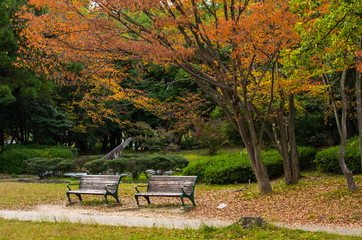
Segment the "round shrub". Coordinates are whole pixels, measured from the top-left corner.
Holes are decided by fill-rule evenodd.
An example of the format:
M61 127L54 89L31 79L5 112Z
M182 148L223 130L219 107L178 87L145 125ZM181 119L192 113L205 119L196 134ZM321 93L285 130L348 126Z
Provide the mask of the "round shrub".
M210 164L210 160L208 159L201 159L203 160L198 160L191 163L186 167L183 170L182 175L189 176L198 176L198 181L203 182L204 182L205 177L204 175L206 169L209 165Z
M41 178L45 177L49 172L53 172L56 168L57 164L62 160L60 159L54 159L44 158L36 157L38 158L34 158L28 159L26 162L28 174L29 173L33 175L37 175Z
M41 178L43 178L47 176L61 176L61 175L74 169L74 160L72 159L54 158L49 158L35 157L37 158L33 158L26 160L26 168L28 172L29 173L33 175L37 175Z
M70 172L75 170L75 163L74 159L61 159L61 160L57 165L56 171L57 170L64 174L65 173Z
M26 159L33 158L39 156L40 156L41 152L42 151L34 149L18 148L12 148L9 150L5 151L1 154L0 161L1 168L2 172L8 173L11 174L20 174L24 172L26 167L24 162Z
M228 159L213 161L211 161L209 166L205 169L204 178L205 183L221 184L225 184L240 183L248 182L250 178L250 180L255 181L255 176L253 172L249 162L247 158L240 158L236 161L231 161Z
M114 173L119 172L117 173L122 173L126 170L129 159L125 158L118 158L116 159L108 160L104 162L105 166L107 169L111 169Z

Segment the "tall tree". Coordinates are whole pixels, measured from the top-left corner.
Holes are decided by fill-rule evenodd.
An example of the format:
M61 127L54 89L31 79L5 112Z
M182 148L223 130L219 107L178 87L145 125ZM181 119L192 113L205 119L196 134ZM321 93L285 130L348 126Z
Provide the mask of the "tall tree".
M295 45L297 37L293 30L297 15L290 14L287 0L270 1L198 0L169 1L159 0L129 0L125 1L113 0L81 1L51 0L46 2L38 0L29 0L30 6L21 14L29 26L22 32L24 38L28 40L27 48L23 48L28 67L42 66L42 71L51 72L64 68L62 64L54 64L54 59L59 57L63 61L85 62L87 66L87 71L91 72L96 86L115 86L115 94L127 98L137 93L119 87L117 83L122 77L122 69L115 67L115 63L121 60L152 61L156 63L177 65L191 75L200 88L222 108L228 119L243 139L252 167L257 179L261 193L267 193L272 191L265 165L261 158L261 141L265 132L270 136L282 154L288 183L295 183L298 173L295 166L296 152L288 149L294 149L293 124L289 125L289 133L284 131L289 121L293 121L293 95L298 87L285 88L290 82L282 83L287 79L281 75L279 61L281 51ZM35 58L30 49L36 49L45 53L44 58ZM36 11L47 8L48 14L38 16ZM278 111L277 117L271 117L274 110ZM266 108L262 105L263 101L268 103ZM285 112L289 112L289 117L283 116ZM279 108L272 108L276 102ZM288 105L289 111L284 111ZM140 103L143 99L138 97ZM271 119L275 124L270 124Z
M357 187L353 179L352 173L346 166L344 157L347 135L346 123L348 106L346 91L347 73L348 69L355 68L357 73L356 82L356 92L357 104L356 109L360 135L360 142L362 142L361 120L362 118L360 81L361 62L359 61L360 51L359 43L362 32L362 21L361 17L362 3L359 1L335 1L331 0L311 1L307 0L303 1L292 1L293 10L303 18L303 23L302 21L297 24L297 29L303 39L300 47L294 53L294 58L299 65L304 67L311 72L312 75L322 75L324 79L325 83L329 84L328 77L328 73L341 72L340 83L340 88L342 115L338 117L336 106L334 104L336 118L341 140L339 155L339 163L348 185L349 191L356 191ZM360 145L360 152L362 152L362 145Z

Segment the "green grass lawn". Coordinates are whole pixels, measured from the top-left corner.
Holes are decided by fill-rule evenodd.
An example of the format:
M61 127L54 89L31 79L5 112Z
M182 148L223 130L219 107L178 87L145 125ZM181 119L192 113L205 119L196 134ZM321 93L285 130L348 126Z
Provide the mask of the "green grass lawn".
M297 230L291 230L278 228L271 226L260 228L245 229L236 225L224 228L215 228L205 227L198 230L193 230L189 229L183 230L155 228L141 228L114 226L92 225L68 223L31 222L27 221L6 220L0 219L0 239L296 239L362 239L357 237L347 236L342 236L317 232L308 232Z

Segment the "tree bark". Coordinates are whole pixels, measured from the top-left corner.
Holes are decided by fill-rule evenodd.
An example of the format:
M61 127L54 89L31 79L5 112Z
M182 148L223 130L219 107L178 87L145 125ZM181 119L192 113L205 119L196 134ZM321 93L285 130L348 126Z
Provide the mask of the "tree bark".
M263 161L262 160L261 153L261 149L259 144L253 144L245 135L241 134L243 141L245 137L246 141L244 141L245 146L253 171L255 174L258 184L259 192L262 194L266 194L272 192L272 188L271 187L269 178L266 167Z
M362 72L360 71L362 67L362 60L360 56L357 56L356 61L356 81L355 86L356 90L357 106L357 117L359 133L359 148L361 160L361 169L362 167L362 103L361 88L361 84ZM362 51L362 36L359 40L359 50ZM360 68L358 68L358 65L360 65Z
M299 167L298 151L297 146L295 132L295 112L294 99L294 95L290 93L289 98L289 109L288 124L289 122L288 131L289 137L290 151L289 155L291 162L292 179L292 183L290 184L294 184L298 183L298 180L300 176Z
M347 96L345 92L345 85L347 69L342 72L342 75L340 83L340 89L342 101L342 107L341 128L341 143L338 156L339 164L342 171L346 179L349 191L353 192L357 190L358 189L354 181L352 171L347 168L344 157L346 144L347 136L346 117L347 119Z
M279 117L273 120L273 135L269 136L272 138L273 142L282 158L283 164L284 173L285 181L286 185L290 185L297 184L300 175L299 170L299 165L297 147L295 135L294 116L294 95L288 95L289 103L289 114L287 118L287 123L285 122L284 109L285 106L284 93L280 92L281 98L278 113L279 111Z

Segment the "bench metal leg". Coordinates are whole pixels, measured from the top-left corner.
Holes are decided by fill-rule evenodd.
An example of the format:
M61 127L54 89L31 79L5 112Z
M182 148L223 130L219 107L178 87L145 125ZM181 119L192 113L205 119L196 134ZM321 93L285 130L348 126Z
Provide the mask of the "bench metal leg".
M136 203L137 201L137 206L139 206L138 196L135 195Z
M183 198L182 194L180 197L182 204L183 208L185 205L183 199Z
M189 199L192 201L194 207L195 206L196 206L195 202L193 197Z
M68 192L66 193L69 203L71 203L70 194Z
M151 204L149 196L142 196L147 200L148 204ZM136 203L137 201L137 206L139 206L139 202L138 197L140 196L135 195Z
M107 206L108 204L107 194L105 192L104 196L106 201Z
M192 201L193 206L196 206L193 196L185 196L188 198ZM183 200L184 196L182 195L180 197L181 199L182 205L184 208L185 205Z
M67 192L66 194L68 198L69 203L71 203L70 194L72 194ZM74 194L80 199L78 200L82 201L82 199L81 194Z
M120 203L118 196L114 196L118 204Z
M76 194L80 201L82 201L82 199L81 194Z
M120 204L119 199L117 195L109 194L105 193L104 195L106 202L107 205L108 203L107 195L108 196L109 195L113 196L116 200L119 205L119 202Z

